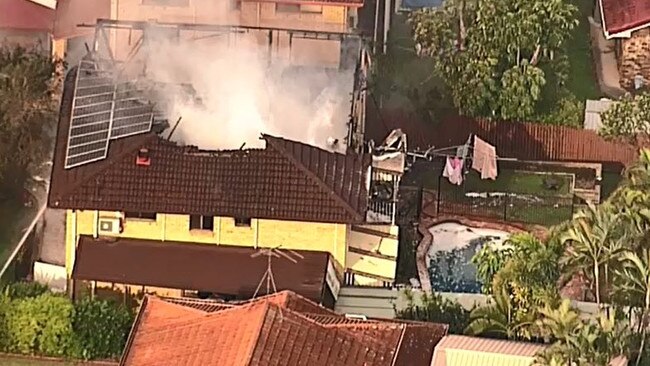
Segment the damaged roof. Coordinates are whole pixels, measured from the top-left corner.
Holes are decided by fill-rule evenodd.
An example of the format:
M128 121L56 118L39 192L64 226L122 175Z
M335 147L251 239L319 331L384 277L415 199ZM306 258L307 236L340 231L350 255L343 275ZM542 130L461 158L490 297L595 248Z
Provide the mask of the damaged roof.
M72 275L73 279L136 285L200 291L236 296L240 298L252 298L267 269L267 257L263 256L250 257L259 251L250 247L200 244L125 238L105 239L95 239L90 236L81 235L78 242ZM325 288L327 268L331 255L326 252L297 250L291 251L276 249L286 255L294 258L300 256L296 263L292 262L285 258L274 258L272 264L274 280L278 289L291 290L318 303L322 302Z
M76 72L74 67L67 75L62 99L48 203L51 208L208 215L234 217L341 223L363 222L368 202L366 183L371 157L367 155L333 153L302 143L268 135L262 136L266 143L266 149L219 151L203 151L191 146L180 146L153 133L141 134L110 141L107 157L99 161L69 169L64 169ZM135 163L137 154L142 149L148 149L150 165L141 167Z
M627 32L645 27L650 25L650 1L646 0L600 0L603 20L603 26L605 33L608 38L614 37L618 33Z
M121 365L138 366L168 364L181 365L197 364L204 365L302 365L381 366L388 365L429 366L435 346L447 332L448 325L430 323L348 319L344 316L326 312L315 314L304 311L310 306L289 306L285 298L292 297L294 302L310 302L285 291L224 309L208 312L200 310L194 303L189 306L150 296L144 299L121 360Z

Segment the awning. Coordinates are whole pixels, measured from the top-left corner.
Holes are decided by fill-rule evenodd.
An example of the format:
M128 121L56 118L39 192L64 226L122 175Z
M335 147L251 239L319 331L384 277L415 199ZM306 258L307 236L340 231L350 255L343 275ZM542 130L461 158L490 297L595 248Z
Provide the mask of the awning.
M124 284L202 291L236 296L244 299L252 297L267 268L267 256L261 255L251 256L261 251L255 248L165 241L158 241L122 238L108 239L94 239L89 236L81 236L78 244L72 278L76 280L91 280ZM277 290L290 290L318 303L322 302L322 297L330 255L326 252L277 250L280 254L271 258L271 267ZM266 282L261 289L262 294L266 294ZM281 254L291 257L295 262L291 261Z

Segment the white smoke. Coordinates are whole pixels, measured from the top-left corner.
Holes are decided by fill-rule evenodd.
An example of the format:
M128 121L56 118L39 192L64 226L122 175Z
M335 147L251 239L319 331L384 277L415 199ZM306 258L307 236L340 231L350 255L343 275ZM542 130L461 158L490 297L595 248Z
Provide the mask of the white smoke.
M192 84L201 102L196 101L188 95L173 88L163 91L172 102L168 111L171 123L179 116L183 119L171 139L183 144L195 145L203 149L238 149L244 144L247 148L264 147L259 134L264 133L300 141L324 148L334 149L327 142L337 139L340 145L335 150L343 151L350 111L350 102L354 78L353 70L344 72L334 69L327 70L321 67L297 68L279 57L274 58L269 62L267 45L253 37L238 35L236 42L226 38L202 40L187 40L183 42L155 41L146 53L147 77L162 82Z

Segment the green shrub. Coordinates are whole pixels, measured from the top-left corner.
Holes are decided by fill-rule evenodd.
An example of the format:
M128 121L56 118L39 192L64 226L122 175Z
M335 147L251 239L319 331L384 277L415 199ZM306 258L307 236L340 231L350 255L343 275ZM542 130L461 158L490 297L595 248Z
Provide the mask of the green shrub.
M5 295L12 299L34 298L46 293L50 292L48 286L35 282L15 282L7 285L4 289Z
M73 323L73 327L79 348L79 357L86 359L101 359L117 357L121 354L127 338L133 319L133 314L129 309L112 301L85 299L75 304L75 313Z
M398 319L425 321L429 322L440 323L449 325L449 332L453 334L462 334L469 322L470 311L462 307L458 302L443 298L440 294L435 293L429 294L423 293L420 299L421 303L416 302L411 292L407 290L405 294L408 302L407 306L403 309L396 311Z
M74 314L74 307L68 298L48 293L33 298L14 299L7 314L7 329L9 336L8 345L8 351L26 354L38 354L48 356L67 356L75 348L72 324L72 318Z

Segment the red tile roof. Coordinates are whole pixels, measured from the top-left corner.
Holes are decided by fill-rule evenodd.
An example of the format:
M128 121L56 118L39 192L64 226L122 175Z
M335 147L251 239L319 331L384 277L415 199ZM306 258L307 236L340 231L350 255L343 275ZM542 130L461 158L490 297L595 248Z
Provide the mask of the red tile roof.
M428 323L371 321L366 323L338 324L322 323L309 317L309 314L287 307L278 298L293 296L286 293L279 293L220 311L205 312L197 317L198 310L153 297L145 298L122 358L121 365L130 366L140 366L165 364L184 365L262 365L357 366L391 365L430 366L434 346L447 333L447 325ZM299 302L308 302L304 299L295 298ZM345 318L333 313L331 317Z
M81 236L78 243L72 278L79 280L92 280L125 284L211 292L219 294L236 296L241 299L251 298L267 269L267 256L250 257L259 251L253 248L245 247L188 243L121 238L117 239L94 239L88 236ZM331 257L327 252L296 250L303 257L294 263L284 258L275 258L272 262L272 270L276 286L280 290L288 289L300 294L317 303L324 301L325 280L328 262ZM302 311L318 312L313 309L295 308ZM293 300L288 298L282 300L289 302Z
M54 24L55 11L47 7L40 5L28 0L0 0L0 29L7 29L26 30L52 32Z
M63 169L69 127L75 69L67 75L63 96L48 204L55 208L207 215L340 223L364 222L368 201L366 178L370 160L370 155L344 154L333 153L305 144L267 135L262 136L266 143L266 149L223 151L202 151L194 147L177 145L151 133L111 141L107 159L70 169ZM135 165L136 154L141 147L149 150L151 165L144 167Z
M644 26L650 25L650 1L646 0L600 0L601 4L604 21L604 28L607 34L613 34L627 31Z

